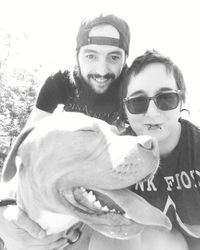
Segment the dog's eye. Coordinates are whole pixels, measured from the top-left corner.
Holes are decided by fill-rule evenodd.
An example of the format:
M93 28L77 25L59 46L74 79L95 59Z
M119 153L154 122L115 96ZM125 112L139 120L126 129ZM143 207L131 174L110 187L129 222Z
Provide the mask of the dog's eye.
M78 130L78 132L90 132L97 133L97 131L90 129L80 129L82 130Z

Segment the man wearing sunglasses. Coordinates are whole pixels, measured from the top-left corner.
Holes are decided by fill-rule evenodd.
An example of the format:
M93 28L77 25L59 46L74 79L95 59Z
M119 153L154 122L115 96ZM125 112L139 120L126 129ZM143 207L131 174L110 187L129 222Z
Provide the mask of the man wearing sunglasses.
M139 183L131 189L145 198L151 203L159 208L169 216L173 223L183 234L188 241L189 249L200 249L200 150L200 129L192 123L181 118L182 105L185 101L186 88L182 74L178 67L168 58L153 50L154 51L148 51L143 55L136 58L129 69L125 78L123 88L123 104L126 121L131 125L126 132L135 135L149 135L156 138L158 142L160 154L160 167L153 178L144 183ZM156 238L151 235L148 236L153 240Z

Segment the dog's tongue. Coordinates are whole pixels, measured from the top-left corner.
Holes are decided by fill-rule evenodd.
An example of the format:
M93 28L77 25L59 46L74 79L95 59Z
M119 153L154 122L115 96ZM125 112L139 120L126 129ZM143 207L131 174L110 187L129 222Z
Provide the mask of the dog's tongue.
M111 190L113 191L105 190L101 190L102 193L108 196L122 208L130 219L136 222L144 225L155 226L162 227L160 228L171 230L172 225L168 217L157 208L148 203L145 199L133 192L127 189L123 189L119 190Z

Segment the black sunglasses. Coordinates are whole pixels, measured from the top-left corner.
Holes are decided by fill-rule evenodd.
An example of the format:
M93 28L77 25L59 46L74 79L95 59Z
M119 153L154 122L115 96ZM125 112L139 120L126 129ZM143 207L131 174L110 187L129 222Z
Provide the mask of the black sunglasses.
M181 91L179 90L175 91L171 91L163 92L159 93L152 97L149 97L145 95L141 95L136 97L132 96L128 97L123 99L123 102L126 106L128 110L131 114L142 114L147 112L149 106L149 102L152 100L153 100L156 106L161 110L166 111L176 109L180 101Z

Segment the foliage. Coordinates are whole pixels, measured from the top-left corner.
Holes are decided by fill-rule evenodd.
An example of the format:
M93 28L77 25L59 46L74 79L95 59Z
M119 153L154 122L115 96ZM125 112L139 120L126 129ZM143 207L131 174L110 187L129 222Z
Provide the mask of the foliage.
M0 89L0 118L1 116L0 123L0 131L1 131L12 139L17 136L25 124L28 117L32 109L32 107L35 101L36 95L36 89L34 85L24 86L8 86L1 84Z
M15 46L18 44L26 44L28 41L28 37L24 35L17 35L13 34L0 30L1 51L5 53L0 54L0 167L2 167L5 157L14 139L20 132L24 126L36 100L37 91L40 84L41 83L38 78L38 72L41 72L42 67L41 64L35 65L31 64L31 67L27 67L29 64L27 60L27 64L19 64L21 58L20 57L21 52L17 48L21 46Z
M30 85L24 86L9 86L1 83L0 88L0 127L1 137L7 138L2 144L0 148L0 152L3 154L7 154L7 150L11 145L13 140L20 132L24 126L31 111L36 98L37 86L35 83ZM3 155L0 155L0 158L3 161L2 157Z

